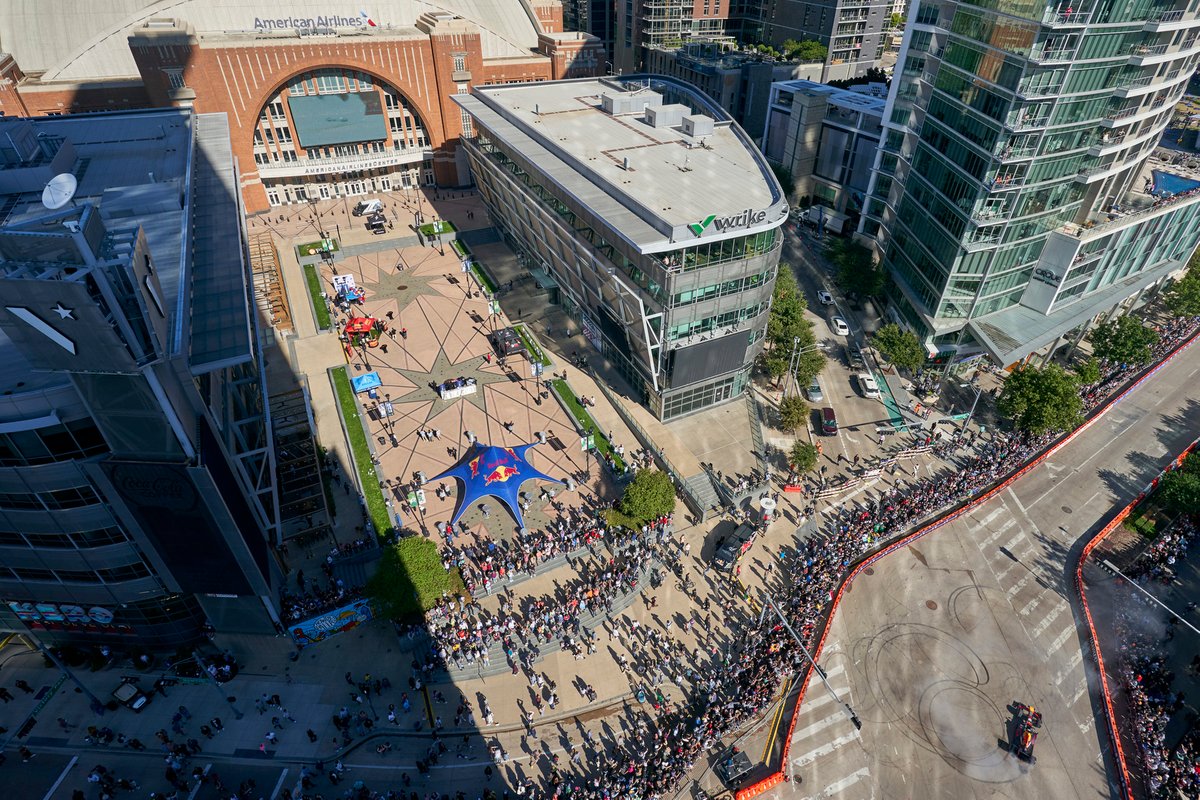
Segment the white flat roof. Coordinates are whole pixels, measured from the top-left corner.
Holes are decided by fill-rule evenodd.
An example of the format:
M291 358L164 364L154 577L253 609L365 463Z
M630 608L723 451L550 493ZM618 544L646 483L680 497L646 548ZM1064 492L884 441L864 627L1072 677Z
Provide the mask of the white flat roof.
M678 127L652 127L641 113L613 116L603 110L601 97L638 87L638 82L592 79L475 87L471 96L452 96L507 146L523 156L646 253L676 248L701 239L721 239L776 227L786 219L787 207L780 187L764 158L743 131L714 104L683 83L653 77L655 91L666 94L660 105L689 102L695 113L716 118L713 133L691 138ZM758 223L722 227L721 221L748 211L766 213ZM699 236L689 229L690 224L703 227Z
M25 73L44 73L43 81L88 81L139 76L126 39L135 29L153 18L177 18L191 23L197 35L255 31L256 21L273 25L276 20L303 20L336 17L356 23L365 10L375 26L361 25L358 29L387 34L410 29L423 12L447 12L476 24L481 29L484 58L529 55L537 46L538 28L519 0L375 0L365 5L334 0L289 0L285 4L258 0L3 0L0 4L0 51L11 53ZM330 26L349 31L347 23Z

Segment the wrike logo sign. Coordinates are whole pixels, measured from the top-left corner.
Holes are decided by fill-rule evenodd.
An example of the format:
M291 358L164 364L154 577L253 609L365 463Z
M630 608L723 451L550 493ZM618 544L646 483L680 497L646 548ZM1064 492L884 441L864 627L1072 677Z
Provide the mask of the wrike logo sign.
M712 215L697 223L689 223L688 228L697 236L701 236L711 225L718 232L754 225L766 221L767 211L755 211L749 208L739 214L731 216L719 217Z
M258 31L302 29L318 29L364 27L377 27L376 23L369 16L365 10L360 10L357 16L345 16L335 15L310 17L254 18L254 29Z

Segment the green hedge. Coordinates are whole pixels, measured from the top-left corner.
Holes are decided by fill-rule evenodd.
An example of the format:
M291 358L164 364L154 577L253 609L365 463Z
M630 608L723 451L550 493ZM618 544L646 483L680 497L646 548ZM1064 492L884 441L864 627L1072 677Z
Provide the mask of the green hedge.
M486 290L488 294L495 295L497 288L495 283L477 260L471 260L471 269L477 280Z
M513 326L518 336L521 340L529 353L532 360L547 367L552 365L551 361L523 324L518 324Z
M451 246L455 253L461 258L467 257L471 252L467 246L460 239L453 239L451 242Z
M368 514L377 534L385 535L393 528L379 483L357 403L345 367L333 369L332 375L339 404L347 432L355 464L359 474Z
M613 450L612 445L587 411L580 403L567 382L561 379L556 379L551 382L554 390L563 401L566 407L582 428L592 430L595 438L596 448L603 456L611 455L618 472L623 472L625 468L625 461Z
M310 264L304 266L305 279L319 329L328 329L332 327L331 319L327 305L322 295L320 277L315 266Z
M424 237L429 238L449 233L457 232L457 229L451 221L447 220L440 220L435 223L431 222L425 223L419 226L419 231Z

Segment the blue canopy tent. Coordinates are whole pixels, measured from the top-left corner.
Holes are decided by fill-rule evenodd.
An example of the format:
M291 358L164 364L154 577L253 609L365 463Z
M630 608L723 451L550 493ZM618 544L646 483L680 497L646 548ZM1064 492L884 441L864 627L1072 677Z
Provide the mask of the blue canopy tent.
M505 505L520 527L524 527L519 498L520 487L527 480L537 479L559 484L564 483L535 469L526 459L526 452L538 443L530 443L510 448L485 445L476 441L464 460L453 467L434 477L433 481L452 477L461 482L463 487L450 525L454 526L468 507L486 496L495 497Z

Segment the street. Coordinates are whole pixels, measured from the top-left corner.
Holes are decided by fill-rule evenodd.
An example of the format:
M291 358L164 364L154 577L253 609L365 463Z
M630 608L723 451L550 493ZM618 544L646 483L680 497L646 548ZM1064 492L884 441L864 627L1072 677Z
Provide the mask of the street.
M1075 546L1116 507L1130 501L1168 459L1194 439L1198 409L1190 394L1200 363L1200 352L1193 347L1109 411L1100 421L992 501L874 565L856 581L837 612L822 662L841 701L850 703L865 724L858 734L822 687L812 682L796 722L790 768L798 781L773 790L773 797L983 797L1004 796L1089 798L1114 794L1101 757L1109 744L1096 726L1090 677L1068 599ZM1036 749L1037 765L1020 762L1004 750L1013 700L1037 706L1045 718Z

